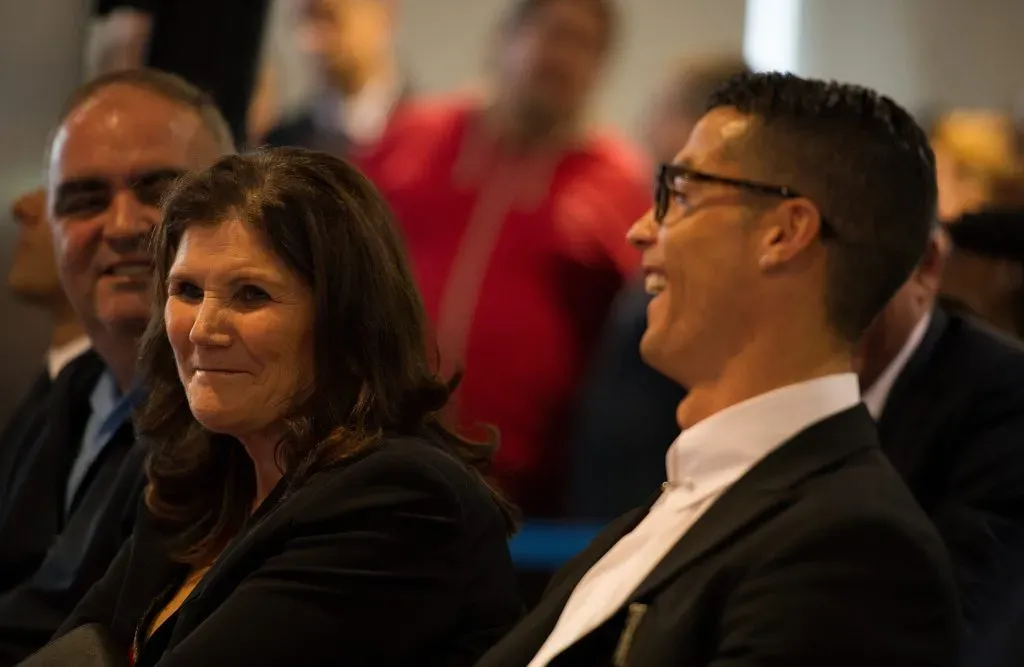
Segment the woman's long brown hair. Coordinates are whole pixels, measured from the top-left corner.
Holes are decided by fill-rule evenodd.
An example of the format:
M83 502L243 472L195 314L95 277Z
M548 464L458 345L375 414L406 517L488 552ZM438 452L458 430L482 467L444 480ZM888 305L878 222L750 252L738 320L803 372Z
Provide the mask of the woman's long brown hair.
M438 377L427 351L425 315L392 214L374 187L352 166L327 154L297 149L269 149L225 158L205 170L186 175L169 194L154 239L155 284L154 313L141 344L141 368L149 392L136 420L140 436L149 443L147 504L169 542L173 558L191 564L207 564L237 534L249 516L255 490L254 469L242 445L229 436L208 432L192 416L165 330L168 271L186 228L240 219L260 233L272 251L311 288L315 303L313 392L291 410L286 437L279 446L278 460L293 489L311 474L378 443L387 434L421 437L451 453L483 478L496 444L469 442L445 426L439 416L456 384ZM492 485L490 490L512 533L515 510Z

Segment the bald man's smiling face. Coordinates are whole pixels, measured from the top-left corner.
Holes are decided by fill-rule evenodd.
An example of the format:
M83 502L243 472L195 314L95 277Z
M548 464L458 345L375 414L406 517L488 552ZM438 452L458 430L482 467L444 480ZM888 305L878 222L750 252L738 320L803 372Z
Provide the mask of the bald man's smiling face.
M121 84L114 84L100 90L73 110L55 135L49 166L50 209L56 259L68 298L91 335L101 335L105 330L140 334L149 317L149 289L152 264L145 243L159 217L159 205L166 190L182 172L211 164L220 154L215 142L195 111L146 90Z

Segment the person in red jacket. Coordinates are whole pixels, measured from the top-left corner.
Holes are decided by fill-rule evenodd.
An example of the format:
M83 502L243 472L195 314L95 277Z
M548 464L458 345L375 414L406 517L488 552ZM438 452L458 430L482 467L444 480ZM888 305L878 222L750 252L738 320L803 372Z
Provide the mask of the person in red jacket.
M612 300L638 263L623 237L631 224L650 204L650 180L638 155L620 141L585 128L587 105L611 52L618 24L611 0L516 0L502 24L494 60L497 86L487 102L468 99L419 102L402 107L377 147L354 158L387 198L401 224L434 331L444 372L465 371L456 401L456 418L468 437L482 435L485 424L499 429L501 446L494 463L494 474L527 516L556 516L561 510L567 466L567 429L581 375Z

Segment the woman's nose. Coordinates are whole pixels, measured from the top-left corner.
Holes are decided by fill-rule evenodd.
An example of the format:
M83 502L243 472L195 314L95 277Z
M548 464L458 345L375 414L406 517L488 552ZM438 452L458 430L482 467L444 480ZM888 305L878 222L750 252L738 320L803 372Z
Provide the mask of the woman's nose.
M203 346L217 346L222 347L230 344L230 336L227 332L226 321L226 314L223 307L212 298L207 297L203 299L197 311L196 317L189 338L193 344Z

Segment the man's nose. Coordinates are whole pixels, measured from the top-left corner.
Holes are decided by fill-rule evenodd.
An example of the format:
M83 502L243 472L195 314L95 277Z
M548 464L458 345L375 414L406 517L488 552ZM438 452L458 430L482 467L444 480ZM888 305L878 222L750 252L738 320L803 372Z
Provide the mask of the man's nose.
M627 233L627 239L633 246L639 250L646 250L656 242L658 233L658 226L653 217L653 209L651 209L633 224Z
M130 190L124 190L116 193L111 202L104 230L104 237L108 244L118 253L126 254L144 249L145 243L156 221L156 214L141 204Z

